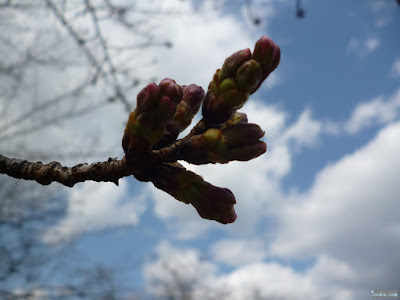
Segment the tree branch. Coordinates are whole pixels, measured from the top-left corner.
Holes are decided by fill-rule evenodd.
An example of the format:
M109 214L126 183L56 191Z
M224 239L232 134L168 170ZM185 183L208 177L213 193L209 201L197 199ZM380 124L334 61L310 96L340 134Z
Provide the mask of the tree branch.
M121 161L114 158L109 158L108 161L92 163L92 164L83 163L70 167L62 166L59 162L53 161L47 164L40 162L31 162L24 160L14 158L10 158L0 154L0 174L5 174L18 179L33 180L43 185L48 185L53 182L58 182L68 187L72 187L77 183L89 180L100 182L112 182L117 185L120 178L132 175L137 175L137 178L142 178L141 173L153 164L165 162L176 162L179 158L179 148L183 140L179 140L165 148L152 151L134 161L126 162L125 156Z
M107 162L99 162L88 165L87 163L77 165L73 167L67 167L63 166L58 162L53 161L48 164L44 164L41 162L34 163L23 160L13 158L9 158L0 154L0 172L19 179L34 180L43 185L47 185L54 181L58 182L69 187L73 187L76 183L91 180L99 182L113 182L118 185L118 179L132 174L134 170L126 164L125 159L119 160L110 158Z

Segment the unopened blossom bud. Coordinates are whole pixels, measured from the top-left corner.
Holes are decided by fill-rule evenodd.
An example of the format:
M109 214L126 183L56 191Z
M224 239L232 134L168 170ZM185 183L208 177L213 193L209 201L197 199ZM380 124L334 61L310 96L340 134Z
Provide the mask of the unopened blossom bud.
M159 106L154 115L157 120L158 124L165 124L170 121L174 114L175 114L177 105L171 98L167 96L163 96L160 101Z
M224 100L223 102L230 108L232 108L230 110L238 109L243 106L243 105L247 100L249 95L245 92L242 92L239 88L236 82L236 80L229 78L223 81L220 86L220 91L219 89L220 97Z
M239 123L226 129L223 133L225 137L229 144L228 150L229 154L227 155L230 159L234 158L235 160L242 161L246 161L257 157L266 152L267 148L266 144L258 139L263 138L264 133L261 129L257 124Z
M170 79L163 79L158 86L154 82L145 87L137 96L137 107L130 115L125 130L122 145L128 160L138 156L149 150L161 140L165 133L165 128L167 124L175 114L177 104L182 100L182 88Z
M276 69L280 61L280 48L268 37L264 35L256 42L253 54L253 59L260 63L263 71L262 74L262 78L259 84L255 88L252 92L255 92L266 78L268 77L270 73Z
M262 69L260 65L257 61L254 60L250 60L246 62L237 70L236 77L237 84L240 90L248 91L252 91L259 83L261 79L262 75Z
M140 112L150 111L154 110L157 106L159 101L160 95L160 90L156 83L151 83L141 90L137 96L137 107L136 105L137 114L142 113Z
M263 36L256 44L253 56L249 49L244 49L233 54L225 60L223 67L219 71L218 69L209 85L208 90L204 99L202 110L204 122L209 125L216 125L224 123L230 118L234 111L242 107L245 103L250 95L255 92L267 77L278 65L280 56L280 49L268 37Z
M174 102L177 104L181 101L183 92L181 87L179 85L178 86L174 80L167 78L166 78L161 81L159 85L160 91L162 95L167 96Z
M230 157L233 158L238 161L247 161L251 159L255 158L261 155L267 151L267 144L261 141L256 141L251 144L241 144L237 146L231 146L229 150L230 152Z
M181 158L186 161L193 164L224 163L235 160L242 161L247 161L257 157L266 152L266 144L258 139L263 137L264 133L258 125L244 122L240 122L240 117L238 122L229 127L213 128L209 129L202 134L194 136L183 141L179 150Z
M233 146L245 144L249 144L263 137L265 133L257 124L249 123L238 123L234 125L227 128L223 130L223 134L225 138L229 141L229 146Z
M237 217L233 206L236 202L234 195L228 188L221 188L204 181L202 177L190 171L186 170L183 166L178 163L168 163L153 166L151 173L151 180L155 187L166 192L178 200L187 204L192 204L202 218L214 220L223 224L233 223Z
M179 103L186 103L192 110L197 112L199 109L205 93L202 87L195 84L191 84L187 86L183 86L183 94L182 101Z
M242 50L236 52L227 58L224 63L220 71L219 70L218 78L220 82L224 80L225 78L232 77L236 74L237 69L245 62L251 59L251 52L249 48Z
M154 148L161 148L176 140L179 134L189 126L193 118L197 113L200 107L202 101L204 97L204 92L203 88L194 84L186 86L182 86L183 92L182 100L179 103L176 108L176 111L173 117L170 121L166 126L166 132L164 136L160 142Z
M203 101L202 110L203 118L206 123L211 124L219 124L223 123L230 118L233 112L233 108L225 101L223 101L223 98L209 91L206 94Z

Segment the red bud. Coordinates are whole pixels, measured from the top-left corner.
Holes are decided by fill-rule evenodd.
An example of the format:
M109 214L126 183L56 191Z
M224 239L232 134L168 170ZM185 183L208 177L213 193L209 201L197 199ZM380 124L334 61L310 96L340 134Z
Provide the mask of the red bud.
M159 86L161 94L168 97L177 104L181 101L183 92L182 93L182 88L173 80L168 78L164 78L160 83Z
M202 218L213 220L225 224L234 222L237 217L233 207L236 202L234 195L229 189L217 187L203 180L202 177L186 169L178 163L171 163L169 164L155 165L152 170L151 180L156 187L166 192L178 200L188 204L192 204Z
M137 108L138 112L149 111L150 111L156 108L158 104L160 96L160 92L159 88L155 83L151 83L141 90L137 97Z

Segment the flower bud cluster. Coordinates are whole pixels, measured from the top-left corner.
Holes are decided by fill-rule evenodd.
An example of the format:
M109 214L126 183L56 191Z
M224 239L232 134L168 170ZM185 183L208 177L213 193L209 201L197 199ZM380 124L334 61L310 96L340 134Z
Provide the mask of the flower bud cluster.
M189 126L193 118L198 112L204 97L204 92L203 88L194 84L186 86L182 86L183 91L183 95L182 99L176 107L176 111L173 117L170 122L166 126L166 132L163 138L157 145L155 148L160 148L166 146L170 143L176 140L179 134Z
M130 115L125 129L123 138L122 145L128 160L138 156L149 150L161 140L165 134L166 126L175 114L177 105L182 99L183 92L181 87L172 79L163 79L159 85L152 83L145 87L137 96L137 107Z
M209 124L220 124L225 122L230 118L234 111L242 107L247 100L250 94L254 93L273 70L278 66L280 59L280 49L268 36L263 36L256 44L252 55L250 49L246 49L236 52L226 59L221 69L218 69L209 85L203 104L202 111L205 122Z
M220 128L211 128L202 134L194 136L188 139L184 140L180 147L180 154L181 158L190 163L195 164L220 163L226 163L234 160L243 161L247 161L257 157L266 152L267 148L266 144L258 139L263 137L264 133L260 127L256 124L247 123L247 116L243 113L236 113L233 117Z
M164 79L158 85L152 82L137 95L137 107L130 115L124 133L122 144L127 162L133 170L131 174L141 181L150 181L158 188L166 192L180 201L194 206L201 217L225 224L234 222L237 216L233 207L236 202L234 195L229 189L217 187L203 180L201 176L187 170L176 161L183 160L193 164L226 163L234 160L247 161L266 153L267 146L261 139L265 132L256 124L248 123L247 115L236 111L244 105L250 95L255 92L274 69L278 66L280 58L280 48L269 38L264 36L256 42L253 53L248 49L238 51L226 59L221 69L216 71L205 95L202 88L196 85L180 86L172 79ZM201 105L203 118L186 137L177 141L177 137L191 122Z

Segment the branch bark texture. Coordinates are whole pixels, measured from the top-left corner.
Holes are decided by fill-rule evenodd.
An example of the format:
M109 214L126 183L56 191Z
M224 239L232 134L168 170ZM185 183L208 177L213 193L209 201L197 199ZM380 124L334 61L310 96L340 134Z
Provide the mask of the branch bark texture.
M110 158L108 161L102 162L97 162L89 165L85 163L76 165L72 167L63 166L58 162L54 161L44 165L42 162L31 162L14 158L10 158L0 154L0 173L6 174L12 177L20 179L33 180L43 185L47 185L54 181L69 187L73 187L76 183L91 180L99 182L113 182L118 185L118 179L132 174L133 170L126 163L124 159L118 160Z

